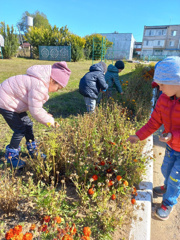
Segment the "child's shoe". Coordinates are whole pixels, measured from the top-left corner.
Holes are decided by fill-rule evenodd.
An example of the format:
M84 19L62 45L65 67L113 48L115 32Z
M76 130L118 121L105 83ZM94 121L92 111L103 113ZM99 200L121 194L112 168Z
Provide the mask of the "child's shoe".
M10 165L14 167L12 168L16 168L18 169L23 168L26 164L25 162L19 159L19 155L20 147L17 149L13 149L9 148L9 145L6 146L5 158L7 161L7 163L12 164Z
M171 206L165 205L162 203L161 207L157 209L155 214L156 216L157 217L162 220L167 220L168 219L170 214L173 209Z
M34 141L30 142L26 142L27 147L29 154L31 157L32 159L34 156L34 155L38 156L38 150L37 143ZM42 153L40 153L40 155L44 160L46 157L46 155Z
M165 195L166 189L167 191L165 184L164 186L160 186L153 188L153 192L158 196L163 196L164 193Z

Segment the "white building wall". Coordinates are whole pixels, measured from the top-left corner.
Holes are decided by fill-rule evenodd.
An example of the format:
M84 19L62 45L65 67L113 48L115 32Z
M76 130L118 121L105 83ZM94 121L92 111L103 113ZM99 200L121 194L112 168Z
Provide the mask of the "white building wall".
M101 35L105 36L109 41L113 42L113 46L112 47L108 49L106 56L107 59L119 60L122 59L132 60L133 55L133 51L134 45L135 40L132 34L133 33L101 33Z

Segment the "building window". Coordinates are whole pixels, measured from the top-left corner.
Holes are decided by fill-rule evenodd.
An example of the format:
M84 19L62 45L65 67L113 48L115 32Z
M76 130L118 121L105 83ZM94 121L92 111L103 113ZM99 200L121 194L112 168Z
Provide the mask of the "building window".
M176 36L177 32L178 31L175 30L171 31L171 36Z
M159 40L158 39L158 44L156 45L160 46L161 45L161 41Z
M145 32L145 36L153 36L154 34L154 30L146 30Z
M148 42L150 41L146 40L145 40L143 45L146 46L148 46Z
M169 43L169 47L170 45L171 47L174 46L174 41L170 41Z
M156 55L162 55L162 52L164 51L160 50L155 50L154 53L154 55L158 56Z
M166 35L166 30L163 29L162 31L162 35Z

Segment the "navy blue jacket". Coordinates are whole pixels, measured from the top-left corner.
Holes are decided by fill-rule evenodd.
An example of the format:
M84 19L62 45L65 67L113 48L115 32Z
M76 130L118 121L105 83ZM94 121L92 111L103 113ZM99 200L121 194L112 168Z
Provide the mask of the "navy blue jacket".
M105 80L104 72L103 72L104 70L100 62L91 66L88 73L85 74L81 79L79 85L79 91L83 96L92 98L93 99L97 99L101 88L102 91L103 90L107 90L108 86L108 85Z

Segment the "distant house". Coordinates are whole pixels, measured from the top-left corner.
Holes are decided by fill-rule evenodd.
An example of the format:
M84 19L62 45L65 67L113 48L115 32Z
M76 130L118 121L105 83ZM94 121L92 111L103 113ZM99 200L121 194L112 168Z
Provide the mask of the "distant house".
M26 42L24 42L24 43L20 45L20 47L26 49L30 50L30 43Z
M162 57L173 55L180 56L180 25L162 25L160 26L144 26L144 30L143 37L142 45L141 56L156 56L159 58L164 58Z
M134 45L134 52L139 55L141 54L142 44L142 42L135 42Z
M123 59L132 60L133 55L133 51L134 45L135 40L132 33L118 33L114 32L116 33L100 33L101 35L106 37L109 41L113 42L113 46L108 49L105 57L108 59L118 60Z

